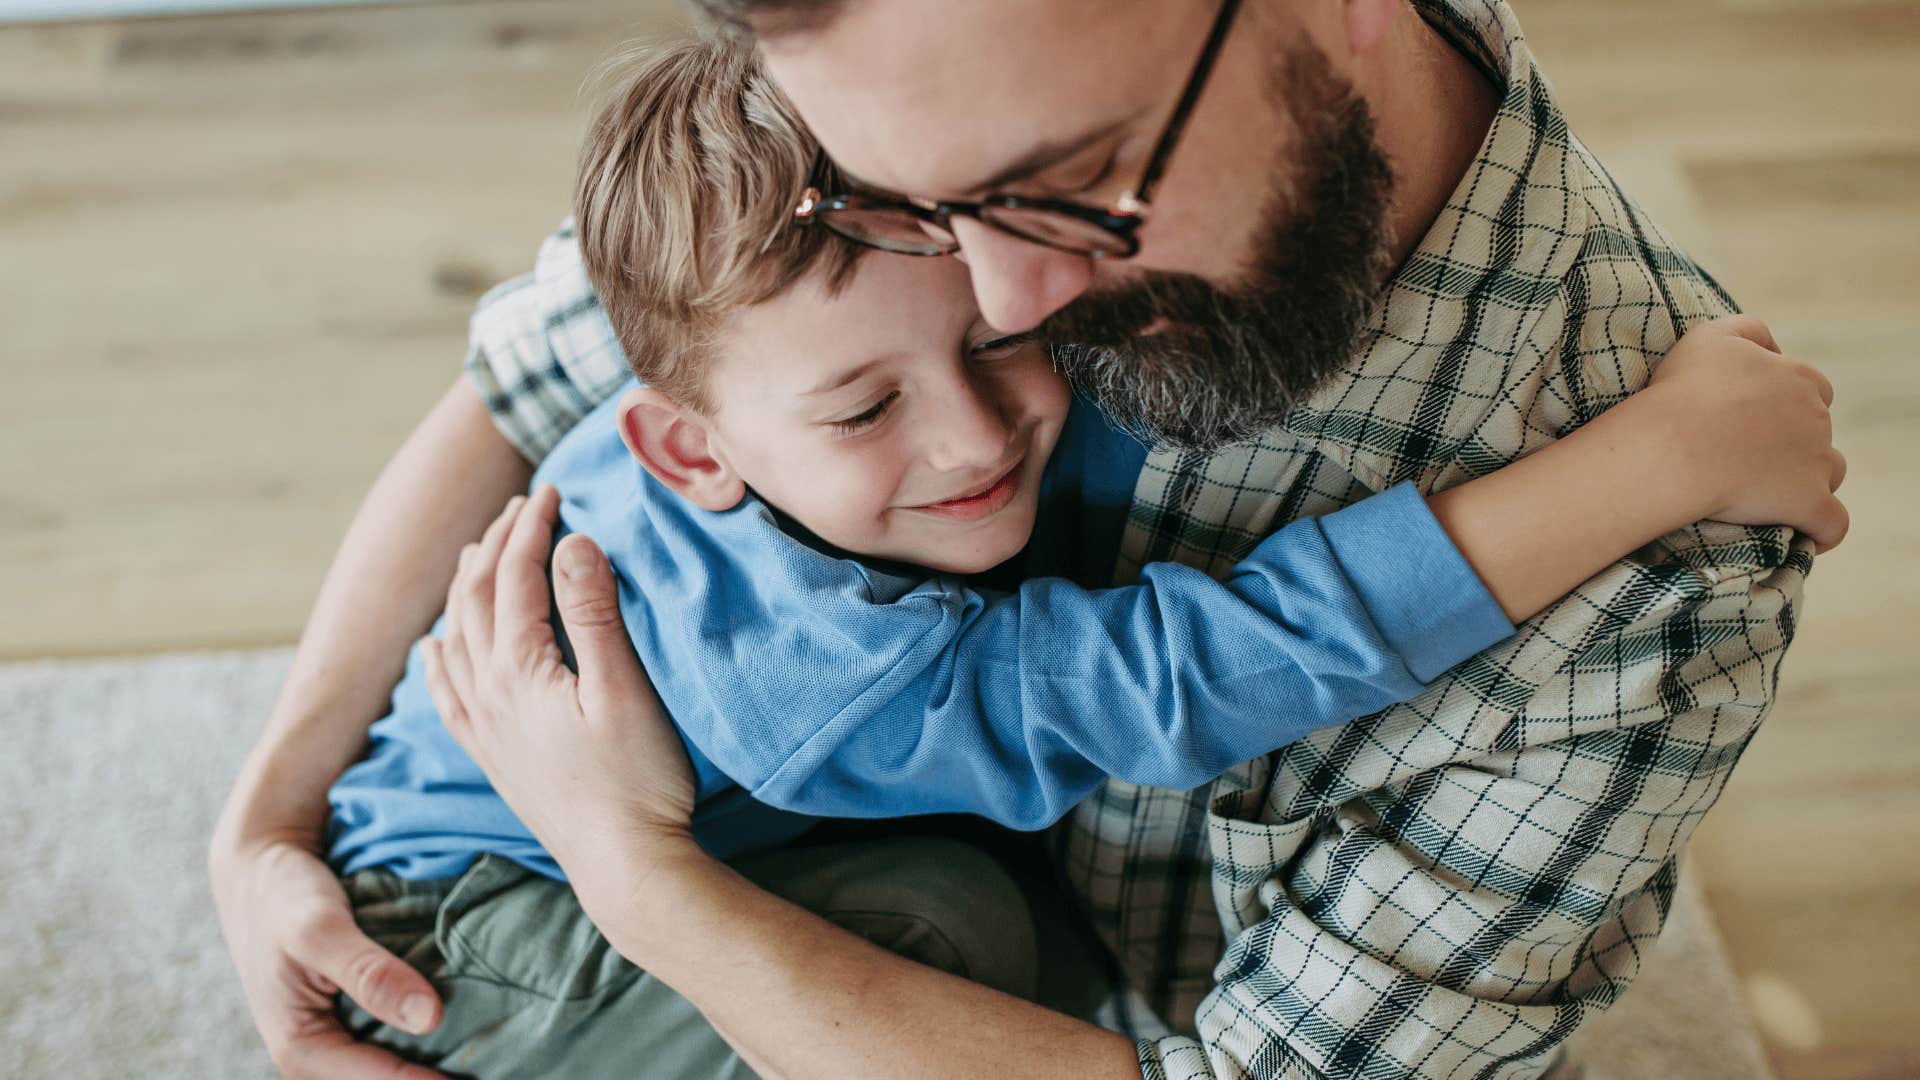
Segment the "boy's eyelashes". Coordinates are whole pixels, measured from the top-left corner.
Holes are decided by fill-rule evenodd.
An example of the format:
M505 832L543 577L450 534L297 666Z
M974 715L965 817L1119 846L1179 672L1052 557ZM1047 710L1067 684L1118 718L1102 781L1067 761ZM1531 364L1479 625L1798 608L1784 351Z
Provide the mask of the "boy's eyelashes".
M900 391L894 388L870 407L852 416L826 421L826 425L841 434L853 434L873 426L883 417L900 396ZM1005 335L979 342L968 347L969 357L991 361L1012 356L1036 339L1030 331L1017 334Z
M878 421L895 400L899 397L899 390L892 390L872 406L859 414L828 422L828 426L843 434L850 434L863 429Z

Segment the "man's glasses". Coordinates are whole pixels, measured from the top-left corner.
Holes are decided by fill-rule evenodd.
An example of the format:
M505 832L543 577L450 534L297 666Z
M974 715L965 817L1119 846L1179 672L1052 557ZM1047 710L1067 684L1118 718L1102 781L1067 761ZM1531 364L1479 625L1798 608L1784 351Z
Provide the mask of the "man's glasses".
M854 242L892 252L924 256L952 254L961 248L950 224L953 217L969 217L989 227L1056 250L1094 258L1128 258L1138 252L1137 231L1149 213L1151 197L1203 88L1241 0L1223 0L1205 43L1165 129L1157 141L1138 185L1107 209L1064 200L993 194L976 202L925 200L857 186L831 195L821 193L829 171L824 151L817 152L809 185L793 215L800 224L817 223Z

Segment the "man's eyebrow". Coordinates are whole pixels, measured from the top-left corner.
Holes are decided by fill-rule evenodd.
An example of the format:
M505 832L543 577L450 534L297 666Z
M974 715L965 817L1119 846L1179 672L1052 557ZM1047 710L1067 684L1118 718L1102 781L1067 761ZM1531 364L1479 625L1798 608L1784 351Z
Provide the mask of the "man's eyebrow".
M959 190L969 194L990 192L1015 181L1025 179L1043 171L1104 140L1128 126L1132 118L1128 117L1104 124L1075 136L1043 141L982 180Z
M818 384L800 393L799 397L815 397L840 389L856 381L874 369L903 355L898 353L890 353L873 357L861 363L828 375Z

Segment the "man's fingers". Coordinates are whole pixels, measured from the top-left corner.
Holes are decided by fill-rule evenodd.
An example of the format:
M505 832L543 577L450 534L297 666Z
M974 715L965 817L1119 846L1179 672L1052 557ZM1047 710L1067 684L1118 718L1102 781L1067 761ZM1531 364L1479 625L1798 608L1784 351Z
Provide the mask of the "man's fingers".
M1848 465L1847 460L1842 452L1837 449L1833 449L1829 451L1831 459L1830 492L1837 492L1844 482L1847 473Z
M522 496L514 496L484 533L470 560L464 563L455 587L463 594L463 630L471 648L484 655L491 650L494 634L495 578L502 550L527 500Z
M502 511L488 526L479 542L479 547L484 551L496 553L504 542L519 511L526 501L526 496L516 495L508 500Z
M552 646L547 579L547 567L552 544L552 534L558 518L558 492L550 485L543 485L534 492L505 541L497 570L493 633L501 643L513 643L515 648Z
M590 721L612 703L633 703L650 698L653 692L628 637L618 602L618 592L609 563L595 543L585 536L573 535L561 541L554 559L554 589L560 616L577 660L580 702Z
M444 726L465 746L467 741L462 735L469 723L462 694L450 680L446 652L439 641L432 638L422 639L421 648L429 695Z
M422 974L373 941L355 923L344 904L309 921L289 944L288 952L293 959L334 984L351 999L386 1024L420 1035L439 1025L442 1006L431 984Z
M275 1064L289 1080L448 1080L444 1074L406 1061L374 1045L357 1041L338 1025L298 1036L274 1054Z

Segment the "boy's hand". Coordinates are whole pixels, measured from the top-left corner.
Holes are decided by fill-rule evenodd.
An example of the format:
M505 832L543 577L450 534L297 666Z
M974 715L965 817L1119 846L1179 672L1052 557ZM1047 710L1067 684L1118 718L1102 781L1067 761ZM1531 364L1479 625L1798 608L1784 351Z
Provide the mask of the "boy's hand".
M569 537L555 558L554 594L580 670L577 676L565 666L551 629L546 571L558 506L556 490L545 485L528 500L515 500L480 540L463 551L446 609L444 639L423 642L429 688L446 728L485 771L496 790L563 868L592 916L596 880L607 882L606 896L627 896L635 869L644 872L660 852L695 852L688 829L694 802L693 774L678 735L668 722L636 656L622 619L613 575L603 554L586 537Z
M334 994L342 992L389 1025L422 1033L439 1024L441 1006L426 978L366 936L357 925L342 885L311 849L291 839L264 839L254 842L227 841L224 830L215 838L209 869L221 927L240 974L250 1010L277 1069L290 1080L444 1080L441 1073L406 1062L381 1048L355 1041L336 1016Z
M1750 316L1733 316L1698 325L1673 346L1654 374L1647 395L1665 397L1673 430L1680 434L1684 452L1678 464L1707 478L1705 517L1740 524L1789 526L1811 538L1822 553L1841 543L1849 528L1848 511L1835 495L1846 474L1846 460L1832 444L1832 384L1810 365L1782 356L1765 324Z

